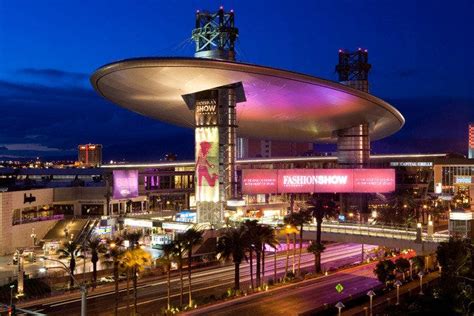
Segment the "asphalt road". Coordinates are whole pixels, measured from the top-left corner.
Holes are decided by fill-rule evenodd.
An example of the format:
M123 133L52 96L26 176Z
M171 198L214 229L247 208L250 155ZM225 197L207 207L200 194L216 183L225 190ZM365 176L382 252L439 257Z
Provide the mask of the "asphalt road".
M305 281L303 284L297 284L281 289L262 293L255 297L244 298L196 310L185 315L211 315L215 316L236 315L242 316L273 315L298 315L301 313L311 311L325 304L334 304L350 295L354 295L371 289L380 284L373 273L375 263L373 264L353 268L318 279ZM342 293L338 293L334 287L339 283L345 287Z
M226 265L207 270L194 272L192 280L193 288L193 298L205 297L213 294L218 296L233 285L234 271L233 265ZM161 315L161 310L166 304L166 279L161 278L157 280L152 280L138 287L138 311L140 315ZM322 256L323 270L360 260L361 244L333 244L328 246ZM59 299L46 299L35 305L28 308L50 315L80 315L80 298ZM113 315L115 298L114 291L98 294L91 293L88 298L88 315ZM173 276L171 282L172 304L177 305L179 301L179 276ZM241 264L241 288L244 289L250 285L249 264ZM314 264L314 255L303 252L302 261L302 266L305 271L312 271ZM119 314L128 315L126 303L126 290L120 290L120 299ZM278 277L283 276L285 269L285 256L283 252L278 258L277 265ZM266 278L273 278L273 259L271 255L266 257ZM185 290L184 303L187 303L187 280L185 275ZM290 272L292 268L292 261L290 257ZM371 247L366 245L365 251Z

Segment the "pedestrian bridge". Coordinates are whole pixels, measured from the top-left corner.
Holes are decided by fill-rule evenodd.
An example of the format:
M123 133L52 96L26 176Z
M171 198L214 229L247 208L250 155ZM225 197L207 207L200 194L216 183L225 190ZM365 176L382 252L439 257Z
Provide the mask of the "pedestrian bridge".
M344 242L348 242L386 246L392 248L407 248L415 250L419 255L427 255L435 252L440 242L448 241L449 237L449 233L429 233L422 230L422 228L417 229L399 226L376 225L364 223L325 221L322 225L322 239L327 241ZM304 226L303 238L307 240L314 240L316 237L316 226L314 223ZM282 221L276 221L268 222L264 220L261 222L276 226L283 224Z

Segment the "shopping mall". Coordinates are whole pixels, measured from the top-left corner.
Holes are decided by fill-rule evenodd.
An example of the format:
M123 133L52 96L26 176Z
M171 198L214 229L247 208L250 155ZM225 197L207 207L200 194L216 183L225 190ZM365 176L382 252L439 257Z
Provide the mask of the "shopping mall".
M296 72L236 61L234 45L239 31L234 25L234 12L220 8L216 13L198 12L192 36L197 46L194 58L148 57L117 61L99 68L91 77L91 84L100 96L122 107L160 121L195 130L195 161L170 161L146 164L113 164L84 169L0 169L1 185L7 192L0 193L1 232L0 253L6 253L26 242L27 231L34 230L40 239L63 216L103 216L107 226L114 226L105 219L114 217L120 225L140 227L162 237L171 231L185 230L192 222L207 227L219 227L234 217L250 217L273 221L302 206L312 193L333 194L336 198L341 215L357 214L362 221L375 205L384 203L395 192L404 191L421 200L432 198L448 200L458 191L472 192L473 161L460 156L443 154L370 155L370 142L388 137L403 127L405 119L395 107L369 93L368 73L371 68L366 49L359 48L354 51L339 50L336 68L340 80L335 82ZM308 155L300 149L319 143L335 143L337 148L334 156ZM106 227L98 227L102 231L111 231Z

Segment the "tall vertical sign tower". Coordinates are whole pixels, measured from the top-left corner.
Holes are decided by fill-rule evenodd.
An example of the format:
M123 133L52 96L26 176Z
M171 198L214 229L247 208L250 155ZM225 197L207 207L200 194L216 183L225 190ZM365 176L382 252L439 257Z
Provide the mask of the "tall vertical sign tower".
M198 223L207 223L218 226L224 223L224 211L227 201L237 199L236 152L236 103L246 101L242 84L238 82L231 84L183 96L188 106L195 114L195 151L196 171L195 178L197 218ZM234 11L226 12L222 6L216 13L197 11L195 28L191 34L196 44L195 57L233 61L235 57L234 45L238 35L238 29L234 27Z
M468 142L468 158L470 159L474 159L474 123L469 123Z
M370 149L369 126L367 122L362 122L352 127L337 132L338 165L343 168L363 168L368 166L370 158ZM350 52L340 49L338 54L339 60L335 70L338 74L340 83L365 92L369 93L368 74L371 66L368 62L368 50L360 48L354 52ZM359 210L366 217L368 210L366 194L343 194L341 197L341 206L346 212L351 205L355 205Z

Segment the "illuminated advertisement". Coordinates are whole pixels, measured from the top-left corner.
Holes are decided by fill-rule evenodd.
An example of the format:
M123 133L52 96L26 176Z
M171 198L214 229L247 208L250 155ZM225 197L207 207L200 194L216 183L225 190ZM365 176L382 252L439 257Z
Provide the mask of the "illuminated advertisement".
M384 193L395 191L395 169L281 169L277 170L267 169L246 169L242 171L242 193L247 194L295 193Z
M113 199L126 199L131 198L138 197L138 170L113 170Z
M218 174L219 162L219 136L217 127L200 127L195 130L196 173L196 202L219 202L219 178Z

